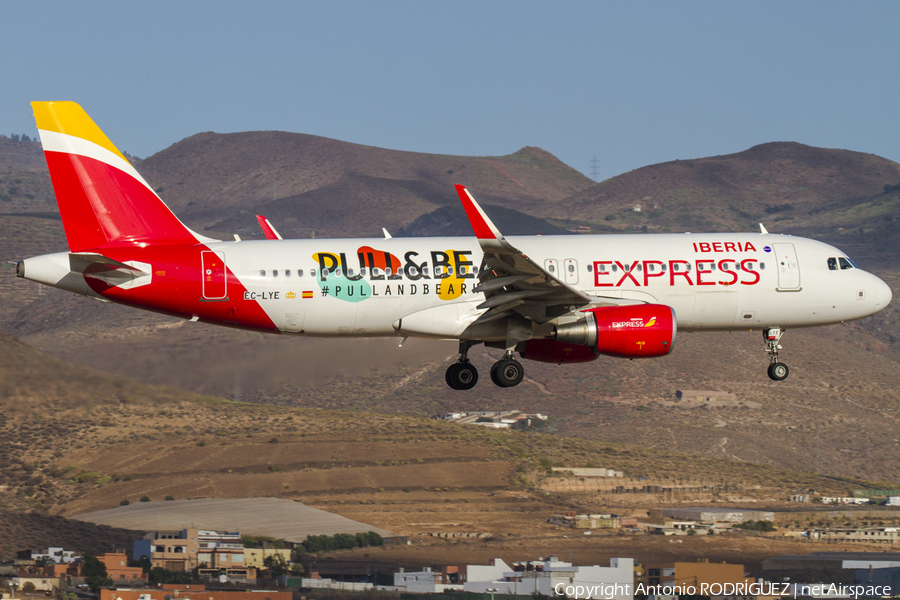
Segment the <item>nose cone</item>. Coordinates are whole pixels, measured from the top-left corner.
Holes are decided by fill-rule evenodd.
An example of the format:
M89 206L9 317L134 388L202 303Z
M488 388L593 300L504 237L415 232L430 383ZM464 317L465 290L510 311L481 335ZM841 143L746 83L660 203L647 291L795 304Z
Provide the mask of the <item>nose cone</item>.
M889 305L893 296L891 288L881 279L873 276L875 280L873 297L875 312L881 311Z

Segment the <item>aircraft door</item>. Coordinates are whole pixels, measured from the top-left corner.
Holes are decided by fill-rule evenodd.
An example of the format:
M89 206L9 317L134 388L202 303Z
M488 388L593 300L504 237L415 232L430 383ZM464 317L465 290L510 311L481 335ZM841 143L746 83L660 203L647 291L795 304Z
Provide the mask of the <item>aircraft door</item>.
M777 262L778 278L778 291L800 291L800 278L799 263L797 259L795 248L792 243L773 243L775 257Z
M202 298L205 300L223 300L227 299L227 276L224 252L205 251L201 253L202 263Z
M573 259L565 259L564 262L565 278L565 282L568 284L573 285L578 283L578 272L577 261Z
M559 277L560 275L558 268L558 261L555 259L546 259L544 262L544 269L548 272L555 277Z

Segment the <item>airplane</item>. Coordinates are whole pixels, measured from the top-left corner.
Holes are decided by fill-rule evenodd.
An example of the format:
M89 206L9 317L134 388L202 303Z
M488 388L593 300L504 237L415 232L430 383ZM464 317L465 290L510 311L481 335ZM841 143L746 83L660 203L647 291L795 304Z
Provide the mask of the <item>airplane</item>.
M475 237L392 238L384 229L384 238L284 240L265 217L257 217L268 239L223 241L200 235L181 222L78 104L72 102L32 102L32 106L64 226L69 250L18 261L17 276L89 297L201 322L279 334L331 337L402 337L458 340L460 357L445 370L448 387L465 391L477 385L478 371L468 358L469 349L481 343L505 353L490 369L491 380L499 387L514 387L524 379L524 368L517 358L561 364L590 362L602 355L632 359L664 356L672 352L677 331L762 331L769 363L768 376L778 382L788 377L789 367L779 359L785 329L842 323L877 313L892 301L892 291L881 279L859 268L845 253L828 244L809 239L768 233L761 224L759 233L518 236L505 238L465 187L455 186Z

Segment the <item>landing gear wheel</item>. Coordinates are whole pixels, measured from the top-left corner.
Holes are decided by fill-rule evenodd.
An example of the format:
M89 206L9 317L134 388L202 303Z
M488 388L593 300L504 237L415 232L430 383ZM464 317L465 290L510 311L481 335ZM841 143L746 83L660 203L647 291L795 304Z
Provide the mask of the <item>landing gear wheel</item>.
M763 331L763 337L766 342L766 353L768 354L770 364L767 371L769 377L775 381L781 381L787 378L789 374L789 369L787 365L779 361L779 351L783 349L780 341L786 331L779 327L771 327Z
M524 378L524 368L517 360L510 358L505 358L495 363L491 370L491 377L495 384L501 387L513 387L519 384Z
M445 380L448 386L452 389L459 389L457 382L457 376L461 363L452 363L447 369L445 373Z
M500 387L504 387L497 377L497 369L501 361L498 361L493 364L490 370L490 376L491 380L496 386Z
M789 368L785 363L777 362L773 362L768 368L768 376L775 381L781 381L787 378L789 374Z
M472 388L477 384L478 378L478 373L476 368L469 362L453 363L447 370L445 376L446 381L449 387L456 390L468 390Z

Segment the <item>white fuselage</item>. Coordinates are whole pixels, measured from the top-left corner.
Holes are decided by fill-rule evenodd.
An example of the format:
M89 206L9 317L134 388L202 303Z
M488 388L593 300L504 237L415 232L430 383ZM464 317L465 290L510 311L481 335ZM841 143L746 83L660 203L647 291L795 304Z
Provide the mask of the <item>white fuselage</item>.
M832 324L861 318L884 308L891 300L891 291L878 277L852 266L842 251L824 243L780 234L687 234L509 237L508 241L557 277L603 304L611 299L666 304L675 310L679 330L749 330L772 326L802 327ZM320 336L398 336L397 322L408 315L434 313L439 324L426 336L456 338L482 311L475 308L485 297L473 291L477 281L473 270L481 265L481 251L474 237L444 238L344 239L222 242L209 244L209 250L221 252L229 269L245 287L244 299L258 302L281 332ZM401 271L366 268L366 276L360 277L360 265L385 264L384 252L399 260ZM454 268L452 275L445 274L448 265ZM829 269L829 258L837 267ZM418 330L404 332L415 336Z

